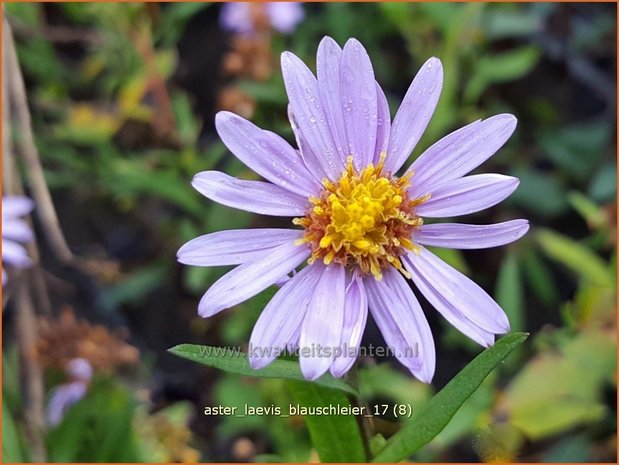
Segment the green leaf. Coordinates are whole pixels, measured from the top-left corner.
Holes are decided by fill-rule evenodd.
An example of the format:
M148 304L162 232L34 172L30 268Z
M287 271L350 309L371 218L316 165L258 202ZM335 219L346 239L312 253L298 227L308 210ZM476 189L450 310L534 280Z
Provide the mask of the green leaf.
M8 407L5 403L3 398L2 419L2 457L4 463L19 462L25 462L17 428L12 415Z
M487 414L493 403L496 381L497 377L495 372L486 378L479 388L474 392L468 400L455 414L451 420L441 432L433 439L432 449L445 449L468 436L474 435L478 432L481 419Z
M377 5L386 20L393 24L399 29L403 31L410 27L414 20L414 13L410 3L402 2L382 2Z
M503 413L512 425L534 440L538 440L570 430L584 423L598 423L606 415L611 415L603 401L603 388L616 366L616 335L614 329L606 328L593 328L586 330L555 348L541 352L530 360L512 381L501 397L497 410ZM562 380L559 382L547 382L550 380Z
M369 444L372 456L373 455L377 455L385 446L387 442L385 438L382 434L378 433L378 434L371 438Z
M508 317L512 330L516 331L520 331L524 329L524 324L523 317L524 313L523 298L523 291L518 262L516 258L513 254L508 254L504 260L499 270L495 294L497 301L505 311Z
M540 300L545 305L550 307L557 304L559 297L556 285L552 276L551 272L545 262L535 250L529 248L524 251L522 259L522 266L527 284Z
M101 296L100 304L103 310L109 312L121 305L128 304L133 304L137 302L150 292L152 292L164 282L165 278L170 274L168 261L156 264L152 263L133 272L121 281L114 285L104 290Z
M177 356L228 372L246 376L266 378L280 378L301 381L305 381L299 367L298 361L279 359L275 360L268 366L259 370L253 370L249 364L247 354L239 351L235 351L229 348L185 344L181 344L168 350ZM343 380L337 379L327 374L313 382L319 385L340 390L355 395L357 394L355 389Z
M541 461L548 463L585 463L590 461L592 456L592 443L591 439L587 433L579 433L566 436L560 439L546 450Z
M258 82L247 80L240 81L237 86L239 90L240 90L261 103L265 103L278 105L282 105L287 102L287 98L283 81L277 77L266 82Z
M193 111L192 104L188 95L182 92L172 92L172 107L174 114L178 132L181 140L188 145L194 144L199 134L200 128L201 125Z
M572 125L558 129L543 129L537 137L540 148L558 167L576 179L585 180L590 179L592 172L600 163L600 159L605 151L611 136L611 128L608 123L588 122L582 124Z
M27 3L13 3L5 5L6 12L9 14L10 22L17 20L23 26L35 28L41 27L42 13L43 5L36 3Z
M543 26L543 17L537 13L529 11L515 11L511 9L507 11L505 10L489 12L486 17L484 31L487 37L494 40L509 38L529 37L541 30Z
M368 399L381 398L393 403L418 405L422 403L426 402L430 399L432 392L431 386L427 384L418 382L409 375L395 369L387 363L383 363L375 366L363 367L357 371L359 391L363 399Z
M592 251L578 242L572 239L548 229L538 230L536 237L539 243L546 254L558 262L567 267L583 279L595 284L607 287L612 287L613 281L610 269L600 257Z
M429 22L446 34L448 34L457 28L459 20L462 19L463 13L468 6L454 3L440 2L433 3L429 2L421 2L414 6L416 6L426 15Z
M530 169L520 168L514 170L511 174L520 179L520 183L519 188L515 191L510 200L522 207L543 216L554 217L559 215L565 212L569 206L566 200L565 188L557 177L551 177L540 172ZM539 199L544 199L543 203Z
M591 197L599 202L610 202L616 197L617 187L617 167L615 163L609 163L601 166L600 168L594 176L589 185L588 192Z
M528 333L512 333L503 337L492 347L484 351L470 363L439 392L430 400L422 411L414 415L412 420L390 439L384 449L373 461L378 462L395 462L405 459L429 442L443 430L457 411L481 384L491 371L528 337Z
M136 403L128 389L111 379L99 379L95 378L85 397L68 409L61 423L49 431L46 438L49 462L97 462L101 463L112 462L140 462L144 461L137 451L136 435L132 428L133 416Z
M303 416L307 426L314 446L322 462L366 462L367 460L360 429L355 415L313 415L309 414ZM302 407L349 407L351 403L350 399L340 391L321 387L314 383L290 381L287 384L295 401Z
M204 202L199 198L186 180L179 179L178 174L172 171L161 171L148 166L147 162L142 160L114 159L108 170L102 173L101 182L107 189L113 192L119 197L141 195L156 196L172 203L199 217L204 213Z
M237 405L242 412L245 405L250 406L261 406L265 404L262 399L261 390L256 388L256 383L239 383L238 376L231 374L224 374L218 380L213 391L214 405L229 406L233 407ZM218 426L218 433L221 437L230 438L243 433L247 434L248 431L260 431L265 425L265 418L260 415L228 415L221 417L221 422Z
M534 68L538 61L540 56L540 50L535 46L526 45L513 50L490 56L482 57L477 63L473 76L466 87L465 92L465 102L475 102L491 84L496 83L510 81L521 77L527 74Z
M599 229L607 228L608 224L608 220L605 213L599 205L578 191L573 191L568 194L568 201L572 206L585 220L590 228Z

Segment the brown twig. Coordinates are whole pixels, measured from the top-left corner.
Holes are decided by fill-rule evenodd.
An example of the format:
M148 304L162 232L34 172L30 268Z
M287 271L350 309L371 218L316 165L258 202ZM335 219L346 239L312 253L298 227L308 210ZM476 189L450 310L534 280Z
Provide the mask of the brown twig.
M61 230L54 206L45 179L37 148L34 141L25 87L18 61L12 34L9 23L3 17L4 43L4 57L7 62L5 78L9 79L9 86L11 101L13 103L20 132L18 143L26 165L26 173L29 178L33 197L37 205L36 212L53 253L61 262L66 263L73 261L73 255L68 246Z
M11 22L14 32L17 37L32 38L32 37L43 38L51 42L58 43L85 43L93 45L97 45L103 43L103 38L97 32L69 27L61 26L57 26L43 25L39 28L33 28L11 17Z
M13 162L11 146L12 146L11 121L9 97L8 66L6 58L2 60L2 114L3 118L2 123L2 174L3 190L9 192L14 192L13 183L14 175Z
M26 431L29 440L32 462L45 462L46 456L43 433L45 427L44 412L44 391L41 368L36 357L36 349L37 339L35 314L31 297L28 291L28 279L17 279L15 283L16 289L15 301L16 311L15 325L20 361L22 384L24 386L25 406L24 410Z
M24 389L24 405L25 427L31 448L31 459L36 462L45 462L46 456L43 435L45 425L44 414L44 389L41 369L35 356L36 352L37 333L34 307L28 289L28 279L19 279L14 281L16 289L15 302L16 317L15 322L16 338L20 359L20 375ZM3 189L10 194L23 194L23 188L15 166L12 147L11 110L9 99L8 65L6 49L4 49L2 64L3 74L2 86L3 106L2 110L3 118L2 160L3 164ZM38 299L37 304L49 312L50 305L45 285L40 270L37 269L22 278L31 277ZM29 245L29 254L37 264L39 260L39 251L34 242ZM7 296L3 292L3 308ZM4 44L7 44L4 28Z
M23 187L14 162L12 143L11 110L10 106L7 73L7 64L6 59L2 61L3 76L5 77L2 81L2 109L3 121L2 128L3 132L2 145L2 165L3 189L6 193L19 195L23 194ZM51 305L41 270L38 267L33 270L32 276L36 299L36 305L38 309L47 314L51 314ZM40 263L40 254L37 244L33 241L27 245L29 256L33 259L35 263Z

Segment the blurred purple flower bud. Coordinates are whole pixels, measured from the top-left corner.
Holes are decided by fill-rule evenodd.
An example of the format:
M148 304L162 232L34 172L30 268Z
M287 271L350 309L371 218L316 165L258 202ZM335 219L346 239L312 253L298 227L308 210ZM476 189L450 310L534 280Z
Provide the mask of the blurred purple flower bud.
M284 34L290 34L294 32L298 24L303 20L305 15L302 4L298 2L271 2L266 4L267 11L272 25L274 29Z
M78 358L70 361L67 365L65 370L71 380L70 382L60 385L53 390L47 407L46 418L48 425L53 427L59 424L70 407L74 405L86 395L92 375L92 367L86 359Z
M88 382L92 379L93 370L90 364L86 359L82 358L77 358L72 360L67 364L66 371L72 380L80 381L84 382Z
M267 16L272 27L276 30L282 33L287 34L293 33L297 26L304 18L304 13L303 6L298 2L268 2L263 4ZM241 34L252 34L255 30L255 26L251 8L253 4L242 2L232 2L223 4L220 17L220 25L225 30Z
M28 256L25 249L21 244L29 242L33 239L33 234L26 222L18 218L29 213L33 208L33 202L25 196L8 196L2 198L2 260L3 266L6 264L20 268L31 266L31 260ZM4 286L6 279L6 274L3 267L2 272L2 282Z

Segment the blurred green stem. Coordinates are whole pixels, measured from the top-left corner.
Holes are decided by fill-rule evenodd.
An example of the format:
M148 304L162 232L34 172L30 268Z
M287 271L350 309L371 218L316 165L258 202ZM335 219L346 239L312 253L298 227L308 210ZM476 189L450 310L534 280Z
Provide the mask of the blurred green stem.
M370 445L370 442L373 436L373 428L369 418L363 415L357 417L357 420L361 434L365 453L368 461L372 459L372 453ZM350 383L357 393L356 395L349 395L352 407L362 407L363 402L360 397L359 390L359 380L357 368L357 364L355 363L349 372L348 377Z

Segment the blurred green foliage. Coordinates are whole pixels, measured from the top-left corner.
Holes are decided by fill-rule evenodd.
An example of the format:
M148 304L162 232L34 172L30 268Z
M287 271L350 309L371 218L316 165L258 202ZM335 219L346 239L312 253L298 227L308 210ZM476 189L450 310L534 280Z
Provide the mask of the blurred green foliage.
M589 85L600 91L604 84L588 66L600 59L599 44L615 31L614 14L587 6L572 7L550 3L386 3L374 4L306 4L306 19L292 36L273 36L273 56L290 49L314 68L316 45L326 33L341 43L354 36L367 47L393 113L418 67L433 54L443 61L446 78L438 108L414 156L448 132L475 119L501 112L515 113L520 126L513 138L484 168L520 177L521 185L514 195L498 209L474 217L471 222L491 222L514 217L530 218L533 227L525 239L495 252L488 264L457 251L440 251L440 256L491 291L509 315L513 330L534 330L529 347L520 347L481 385L437 438L413 457L416 461L459 460L461 455L488 461L526 460L545 461L595 460L594 450L612 451L615 414L605 396L616 388L616 216L615 110L583 114L571 103L565 83L574 82L570 92L584 92L576 71L567 78L551 68L557 60L553 40L566 55L566 69L588 69ZM178 51L192 21L216 28L216 21L203 21L219 13L213 4L65 3L51 7L36 3L8 3L4 8L16 34L19 58L27 83L37 145L43 158L48 183L59 199L63 193L79 200L76 216L86 207L128 217L147 224L148 236L156 237L156 256L121 263L121 275L111 282L101 284L100 306L109 313L135 307L178 275L177 293L197 304L198 296L226 270L185 267L180 273L173 260L176 249L187 240L208 232L265 224L263 219L222 207L200 197L189 185L194 173L215 168L243 178L256 177L229 154L212 129L213 108L198 112L195 95L179 85L177 75L186 64ZM121 377L96 378L87 396L69 411L62 425L46 433L50 461L164 461L173 459L154 433L153 416L144 412L145 404ZM290 417L221 417L209 438L193 438L204 460L222 460L220 446L244 437L262 437L268 451L251 458L260 461L304 461L318 458L310 440L312 429L326 427ZM396 365L363 361L357 374L361 397L366 403L411 404L421 412L435 390L403 374ZM213 376L208 401L214 405L285 405L302 395L283 380L261 380L220 373ZM191 316L189 325L196 339L228 345L244 344L272 289L214 321ZM5 461L28 461L16 355L10 352L4 359L3 450ZM235 85L255 102L254 123L292 139L286 116L287 99L279 71L263 82L240 78ZM480 349L448 325L439 323L435 333L440 354L464 352L469 360ZM376 421L370 445L376 454L402 425L395 421ZM166 415L179 428L190 421L189 406L176 403ZM578 19L568 34L557 35L552 22L571 14ZM72 42L58 36L57 21L76 35ZM227 80L219 70L212 69L218 83ZM215 87L204 91L212 97L219 89ZM447 361L438 357L439 371ZM336 461L336 454L319 457Z

